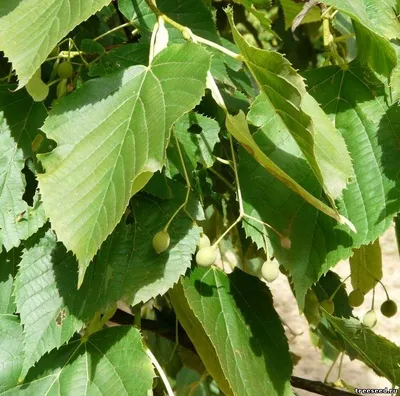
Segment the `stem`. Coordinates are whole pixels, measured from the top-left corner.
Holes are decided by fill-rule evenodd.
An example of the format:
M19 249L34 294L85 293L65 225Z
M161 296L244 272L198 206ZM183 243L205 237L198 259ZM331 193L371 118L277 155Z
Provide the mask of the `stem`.
M166 22L181 32L181 33L186 32L191 38L194 42L201 43L216 49L225 54L237 60L242 60L242 56L218 44L208 40L196 35L187 27L175 21L164 14L156 7L152 0L146 0L146 2L149 7L157 17L162 17L164 20Z
M93 39L95 41L97 41L108 35L126 27L131 26L132 26L132 24L131 22L127 22L114 28L109 30L106 32ZM132 33L133 35L136 30L137 33L135 33L136 35L138 32L138 29L135 29Z
M333 294L329 297L329 300L332 301L335 296L338 292L343 286L346 281L351 277L351 274L345 278L335 290Z
M345 355L342 351L341 354L339 363L338 374L338 378L340 381L341 377L341 373L343 361Z
M218 172L212 168L208 168L208 170L214 174L222 181L227 185L227 187L231 189L232 190L234 190L234 186L223 176Z
M216 248L221 241L242 219L243 218L243 214L240 214L237 219L233 222L217 240L212 246L214 248Z
M374 310L375 294L375 286L373 289L372 303L371 306L371 310Z
M169 220L163 230L166 233L170 225L173 220L181 210L185 208L188 202L190 194L191 189L191 185L189 177L186 168L179 141L175 132L173 128L172 132L175 138L176 142L177 148L182 165L184 174L184 176L186 183L186 194L184 202L182 203Z
M220 45L209 40L203 38L192 33L193 41L203 44L204 44L218 50L223 53L237 60L242 61L242 56Z
M333 368L337 361L339 357L339 353L338 355L333 362L329 368L326 374L324 379L324 383L327 383L328 381L329 376L331 373Z
M159 375L163 382L167 392L168 396L175 396L164 371L163 370L156 358L150 350L149 348L146 348L146 353L150 360L157 370L159 374Z
M369 274L376 282L380 283L384 290L388 300L390 299L388 292L386 288L382 282L377 278L375 276L367 267L366 269Z
M134 308L133 306L132 311L134 315L134 326L138 328L139 329L141 329L141 306L142 304L138 303Z
M239 204L239 211L241 217L242 215L242 218L244 214L244 210L242 197L239 179L238 174L237 166L234 149L232 136L233 135L229 134L230 145L232 158L233 162L233 167L235 178L237 193Z
M54 80L46 85L48 85L48 87L49 87L61 81L61 78L57 78L59 79Z
M265 226L269 228L277 234L281 238L286 238L283 234L267 223L254 217L249 215L245 213L244 212L244 217L245 217Z
M69 48L71 48L71 46L75 47L75 50L76 48L78 54L83 62L85 66L85 67L89 67L89 65L87 61L82 57L83 52L78 49L80 48L78 48L73 40L73 39L70 38L69 41ZM70 59L70 55L71 51L69 49L68 54L68 60ZM61 52L60 53L61 55Z

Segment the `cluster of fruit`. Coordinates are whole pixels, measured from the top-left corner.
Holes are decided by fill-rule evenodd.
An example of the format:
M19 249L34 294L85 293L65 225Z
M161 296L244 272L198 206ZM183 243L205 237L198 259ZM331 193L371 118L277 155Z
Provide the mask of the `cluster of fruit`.
M382 314L386 317L390 318L394 316L397 312L397 304L392 300L388 297L386 301L381 304L380 310ZM364 301L364 293L359 289L354 289L349 295L348 300L351 307L358 307L362 305ZM370 328L374 327L377 323L377 316L375 311L372 307L363 317L362 321L364 325ZM322 301L320 304L329 314L333 314L335 307L331 297L330 299Z
M211 245L210 240L206 234L202 234L199 241L198 250L195 258L198 266L203 267L209 267L216 263L217 257L217 245ZM264 280L268 282L272 282L279 276L279 264L275 261L268 260L263 263L261 270L261 275ZM163 230L155 234L152 241L154 249L158 255L167 250L170 244L170 237L167 231Z
M202 267L209 267L216 263L217 255L216 246L211 244L210 239L203 233L200 239L196 256L196 264ZM272 282L279 276L279 264L275 261L268 260L263 263L261 270L262 279L268 282ZM159 254L167 250L170 244L170 237L167 231L163 230L155 235L153 239L153 246L155 251ZM384 316L389 318L394 316L397 312L397 304L388 297L388 298L380 307L381 312ZM362 305L364 301L364 293L359 289L354 289L349 295L349 305L352 307L358 307ZM374 309L370 309L363 317L363 324L368 327L371 328L375 326L377 322L377 317ZM320 306L326 310L329 314L333 314L335 307L334 308L333 295L330 298L321 302Z
M384 302L383 302L380 308L382 315L389 318L394 316L397 312L397 304L389 298ZM364 295L362 291L358 289L354 289L349 295L349 305L353 307L357 307L361 306L364 301ZM364 315L363 320L364 325L371 328L375 326L377 322L377 317L374 309L371 309Z

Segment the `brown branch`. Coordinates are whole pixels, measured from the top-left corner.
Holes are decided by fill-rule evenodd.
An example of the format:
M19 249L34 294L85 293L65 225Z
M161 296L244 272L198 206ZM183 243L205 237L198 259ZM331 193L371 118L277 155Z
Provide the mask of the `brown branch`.
M297 377L292 375L291 380L291 385L296 388L306 390L310 392L324 396L345 396L354 395L352 393L334 388L319 381L315 381ZM159 322L154 320L142 319L141 322L141 326L142 330L152 331L156 333L160 336L168 339L174 342L176 341L175 329L166 323ZM133 325L134 321L134 316L124 311L118 309L110 321L116 324L125 325ZM178 332L179 345L190 350L197 354L197 353L193 344L182 327L179 325Z
M344 396L355 395L349 392L334 388L322 382L310 380L294 376L291 376L291 382L292 386L296 388L309 391L313 393L325 396Z

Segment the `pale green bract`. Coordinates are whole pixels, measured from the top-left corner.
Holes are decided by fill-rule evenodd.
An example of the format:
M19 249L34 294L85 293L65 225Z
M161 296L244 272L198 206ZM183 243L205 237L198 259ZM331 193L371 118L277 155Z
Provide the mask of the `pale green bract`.
M163 167L171 126L184 114L198 104L205 90L206 75L210 64L210 55L204 48L192 43L170 46L155 57L150 67L134 66L117 73L88 82L78 91L67 98L51 111L43 127L47 137L57 142L57 148L50 153L39 156L47 173L38 176L40 189L46 213L50 218L59 240L78 257L80 268L79 284L82 283L86 268L102 243L119 222L132 195L143 187L154 173Z
M344 138L353 160L355 177L343 193L343 198L337 201L340 212L357 227L357 234L350 232L347 227L341 226L313 208L266 172L258 163L243 150L239 154L241 159L239 174L246 213L266 222L289 237L292 242L291 250L283 249L278 237L267 229L273 244L274 255L282 265L290 271L299 306L303 309L305 293L319 278L338 262L349 257L354 249L374 241L391 225L393 216L400 211L398 172L400 161L398 152L400 109L397 104L389 107L385 100L385 87L369 70L354 62L347 69L328 67L308 72L306 76L310 92L323 107L324 111L335 121L335 125ZM248 115L248 120L260 128L252 137L268 158L295 180L299 180L302 187L320 199L324 199L320 186L294 140L287 131L271 128L262 119L262 114L254 104ZM263 227L249 220L244 223L246 232L260 247L264 246L262 235ZM363 97L361 102L356 98Z
M354 250L353 254L350 258L351 282L354 289L359 289L365 294L372 290L382 278L383 275L382 270L382 253L379 241L377 238L373 243L367 245L363 245L359 248Z
M19 88L24 87L59 41L64 37L76 26L108 4L110 0L21 0L12 2L7 6L0 7L0 48L5 54L13 65L19 79Z
M240 51L246 64L257 82L262 92L256 101L262 101L262 108L261 117L267 118L272 127L287 131L292 135L331 201L331 205L335 208L334 199L339 198L349 179L353 174L351 160L343 139L314 99L306 93L306 88L303 78L295 71L287 60L282 55L272 51L261 50L248 44L241 35L234 24L232 11L228 11L228 16L233 34L234 40Z

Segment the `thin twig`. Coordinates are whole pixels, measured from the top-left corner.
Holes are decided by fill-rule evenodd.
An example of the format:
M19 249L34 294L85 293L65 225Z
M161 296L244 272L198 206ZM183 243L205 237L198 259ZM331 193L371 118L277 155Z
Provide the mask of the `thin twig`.
M306 390L313 393L325 396L349 396L354 394L346 391L334 388L322 382L318 381L314 381L294 376L291 376L291 382L292 386L296 388Z

